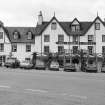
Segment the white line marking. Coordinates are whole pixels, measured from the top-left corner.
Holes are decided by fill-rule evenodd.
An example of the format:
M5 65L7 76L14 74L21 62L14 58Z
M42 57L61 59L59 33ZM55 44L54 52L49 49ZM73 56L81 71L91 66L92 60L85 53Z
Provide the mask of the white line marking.
M83 99L87 99L87 96L83 96L75 95L68 95L71 97Z
M0 88L10 88L10 86L0 85Z
M45 93L49 92L48 91L36 89L23 89L25 90L35 92Z

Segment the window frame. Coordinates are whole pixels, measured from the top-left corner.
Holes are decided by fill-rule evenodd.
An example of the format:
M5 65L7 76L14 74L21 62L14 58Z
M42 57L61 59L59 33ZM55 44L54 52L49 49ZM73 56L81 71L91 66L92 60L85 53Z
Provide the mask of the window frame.
M64 46L58 46L58 53L60 54L64 53Z
M49 34L45 34L44 37L44 42L50 42L50 35Z
M56 22L52 22L51 25L51 30L56 30L57 28L57 23Z
M80 30L80 25L78 24L74 24L76 25L71 25L71 31L74 32L79 32Z
M26 52L31 52L31 44L26 44Z
M105 55L105 46L102 46L102 54Z
M0 39L3 39L3 32L0 32ZM2 33L2 34L1 35L1 33Z
M46 45L45 47L44 45L44 53L47 54L50 52L50 47ZM47 50L46 51L46 49L47 49Z
M0 52L4 52L4 44L2 43L0 43Z
M16 40L19 39L19 32L15 31L13 34L13 38Z
M102 42L105 42L105 35L102 35Z
M17 44L12 44L12 52L17 52Z
M72 38L73 40L71 41L76 42L78 43L79 41L79 36L73 35ZM75 39L75 40L74 41L74 39Z
M96 22L98 23L95 23L95 30L100 30L100 23ZM98 25L98 26L97 27L97 25Z
M58 37L58 42L64 42L64 35L63 34L59 34Z
M93 46L88 46L88 51L89 55L92 55L93 53ZM90 51L91 51L91 52L90 53Z
M32 40L32 32L30 31L28 32L27 33L27 38L28 40Z
M80 47L76 46L74 46L72 47L73 51L73 54L77 54L78 52L78 48ZM75 50L75 48L76 48L76 49Z
M94 35L88 35L88 42L93 42L94 40ZM90 37L92 38L89 38Z

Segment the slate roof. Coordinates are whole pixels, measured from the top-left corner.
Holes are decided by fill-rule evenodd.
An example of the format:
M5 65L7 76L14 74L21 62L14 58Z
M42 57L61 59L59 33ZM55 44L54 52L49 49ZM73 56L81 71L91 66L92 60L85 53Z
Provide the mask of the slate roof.
M87 30L92 23L93 22L87 22L83 21L85 22L80 22L81 27L81 31L77 32L72 32L70 28L70 26L72 22L59 22L59 23L64 30L68 35L77 35L75 34L83 35ZM35 34L37 35L41 35L45 28L48 26L49 22L43 22L42 25L37 25L37 27L35 29Z
M42 25L37 25L35 29L35 34L37 35L41 35L42 33L51 22L53 19L56 19L56 20L67 34L70 35L78 35L76 34L80 35L84 35L95 21L97 18L102 22L105 27L105 22L102 21L99 16L97 16L94 21L79 21L81 29L79 32L72 32L70 27L72 23L74 20L70 22L63 22L65 21L61 22L63 21L58 21L56 18L57 17L53 17L49 22L47 21L42 23ZM75 17L75 19L76 19L76 18Z
M91 22L87 21L79 21L79 22L81 29L79 32L72 32L70 27L73 21L69 22L59 21L55 18L57 17L51 17L53 18L49 21L45 21L41 24L43 25L38 25L35 27L3 27L3 28L7 34L7 35L9 39L12 43L35 43L35 36L39 35L43 34L42 33L46 28L52 21L54 19L56 20L61 27L67 34L68 35L78 35L76 34L81 35L85 35L85 34L96 20L97 18L101 21L104 26L105 26L105 22L104 22L100 19L101 18L97 16L94 21L89 21ZM27 37L27 32L32 32L33 36L32 40L28 40ZM13 33L15 32L19 32L20 38L18 39L14 39Z
M34 43L35 41L35 27L5 27L7 33L9 38L12 43ZM33 37L32 40L27 39L27 32L32 32ZM19 32L20 38L18 39L14 39L13 33L15 32Z

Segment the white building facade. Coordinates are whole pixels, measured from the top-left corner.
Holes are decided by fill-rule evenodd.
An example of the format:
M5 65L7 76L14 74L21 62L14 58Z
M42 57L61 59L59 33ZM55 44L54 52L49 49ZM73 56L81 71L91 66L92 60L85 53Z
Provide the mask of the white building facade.
M39 16L42 16L42 22L39 23L41 24L37 24L36 29L35 46L35 51L41 53L49 53L49 52L53 53L64 52L62 51L69 52L75 52L77 50L84 49L82 50L87 50L89 54L98 53L96 54L101 54L105 53L105 22L101 20L101 19L98 15L94 20L94 21L87 22L83 21L78 21L78 20L76 17L73 21L69 22L62 22L58 21L56 17L54 15L50 21L44 22L43 20L43 16L41 15Z
M1 62L5 62L5 58L11 55L11 56L15 57L21 61L26 60L30 60L34 52L41 53L60 53L69 52L76 53L78 49L79 50L81 49L86 50L90 53L88 54L98 53L96 54L101 54L105 53L105 22L101 20L102 19L98 16L92 21L86 22L88 21L80 21L76 18L72 21L62 22L64 21L58 21L56 17L54 15L50 21L44 21L43 16L41 11L40 14L38 16L38 22L36 26L37 27L5 27L2 23L1 21L0 26L0 60Z

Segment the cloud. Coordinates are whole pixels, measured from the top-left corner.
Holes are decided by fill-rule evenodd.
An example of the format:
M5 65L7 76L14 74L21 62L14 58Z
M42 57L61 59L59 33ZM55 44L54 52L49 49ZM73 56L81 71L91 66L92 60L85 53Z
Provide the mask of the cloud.
M14 26L35 26L35 25L37 21L37 16L39 11L41 10L43 11L44 19L45 20L50 20L54 13L55 10L56 16L57 18L62 21L72 21L74 17L76 17L81 20L90 20L92 21L96 16L98 10L99 12L99 16L101 16L101 18L104 18L105 12L105 5L104 7L105 1L103 0L1 0L0 7L0 20L4 22L5 25Z

